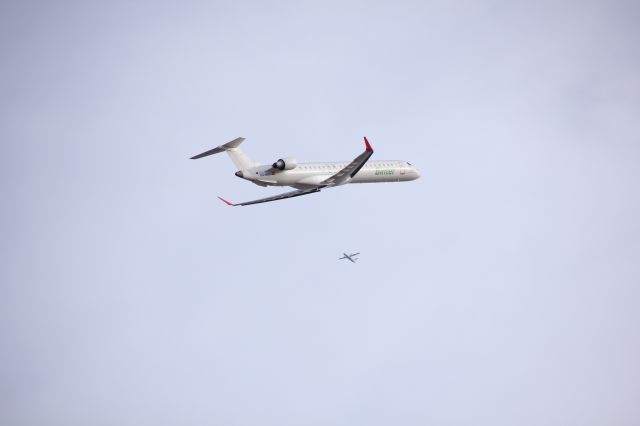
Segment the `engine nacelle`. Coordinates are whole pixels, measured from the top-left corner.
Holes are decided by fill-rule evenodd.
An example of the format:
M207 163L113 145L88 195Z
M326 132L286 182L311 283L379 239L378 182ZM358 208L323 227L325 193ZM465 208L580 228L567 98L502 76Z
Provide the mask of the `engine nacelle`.
M287 158L283 159L279 159L271 166L275 169L282 170L291 170L297 167L297 162L295 158Z

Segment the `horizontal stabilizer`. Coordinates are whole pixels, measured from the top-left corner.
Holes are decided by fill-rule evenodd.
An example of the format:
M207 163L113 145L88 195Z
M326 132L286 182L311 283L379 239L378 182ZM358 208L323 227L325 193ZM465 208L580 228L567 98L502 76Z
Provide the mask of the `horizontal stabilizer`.
M197 159L229 150L238 147L246 138L239 137L227 143L207 151L190 158L193 159Z

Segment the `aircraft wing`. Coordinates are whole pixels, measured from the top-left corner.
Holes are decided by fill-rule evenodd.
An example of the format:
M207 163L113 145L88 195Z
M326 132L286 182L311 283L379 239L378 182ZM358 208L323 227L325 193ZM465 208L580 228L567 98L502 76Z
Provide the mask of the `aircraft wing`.
M321 183L321 187L330 187L345 184L355 176L369 159L373 153L373 150L366 137L364 139L366 150L352 161L351 163L332 176L322 182Z
M305 195L317 192L319 192L321 187L317 187L309 189L292 191L273 196L250 201L245 202L241 203L232 203L226 200L221 197L217 197L228 205L233 206L243 206L274 201Z

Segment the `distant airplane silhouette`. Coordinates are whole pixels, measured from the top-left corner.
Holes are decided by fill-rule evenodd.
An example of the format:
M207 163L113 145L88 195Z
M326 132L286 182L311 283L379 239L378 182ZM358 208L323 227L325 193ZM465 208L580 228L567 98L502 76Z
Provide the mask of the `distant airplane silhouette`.
M356 263L357 258L354 258L354 256L356 256L360 254L361 253L354 253L350 255L343 253L345 255L337 260L347 259L351 261L352 263Z

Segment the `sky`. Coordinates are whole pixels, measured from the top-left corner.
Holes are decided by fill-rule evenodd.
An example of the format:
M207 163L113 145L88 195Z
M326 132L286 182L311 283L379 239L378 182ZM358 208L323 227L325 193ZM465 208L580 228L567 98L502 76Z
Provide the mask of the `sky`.
M0 113L2 224L0 283L0 424L7 425L522 425L636 425L640 423L640 191L640 56L639 3L632 1L326 1L322 2L162 1L67 1L8 1L0 3ZM247 138L242 147L252 159L266 164L289 155L301 161L349 161L362 152L364 135L376 149L372 159L409 160L423 175L414 182L350 185L280 202L233 208L218 202L217 194L236 202L282 193L288 188L260 188L234 176L235 168L224 154L192 162L189 157L241 136ZM336 260L345 252L362 252L357 264Z

